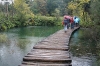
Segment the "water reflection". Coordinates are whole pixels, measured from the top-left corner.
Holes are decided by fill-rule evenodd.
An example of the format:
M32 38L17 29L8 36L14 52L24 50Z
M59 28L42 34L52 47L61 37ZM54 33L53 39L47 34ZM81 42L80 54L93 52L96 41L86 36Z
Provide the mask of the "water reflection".
M98 54L100 53L100 52L97 51L100 49L97 49L97 46L94 41L90 42L89 38L91 38L91 35L90 37L85 34L90 33L85 30L87 29L81 29L77 31L72 35L72 37L70 43L70 51L72 55L72 59L73 63L72 61L73 66L100 66L98 63L100 63L100 59Z
M77 57L73 57L73 59L72 63L73 61L72 65L75 66L92 66L91 63L91 59L87 58L89 57L86 58L82 57L84 58L80 57L82 58Z
M23 58L33 47L36 43L42 40L51 34L55 32L60 29L62 28L60 27L38 27L34 26L36 27L31 26L30 27L18 28L11 29L4 32L0 32L3 34L7 36L7 41L2 43L1 41L0 44L0 66L19 66L17 65L21 64L21 62Z

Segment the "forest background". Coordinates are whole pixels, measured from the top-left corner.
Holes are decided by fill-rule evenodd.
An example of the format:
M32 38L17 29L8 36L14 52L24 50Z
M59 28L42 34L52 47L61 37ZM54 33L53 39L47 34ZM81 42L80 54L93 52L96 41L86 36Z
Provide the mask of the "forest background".
M63 16L67 14L67 15L76 16L80 17L81 21L81 26L85 27L89 27L96 26L100 24L99 22L100 20L99 21L100 14L99 16L100 7L99 5L100 1L98 0L52 0L54 1L50 0L14 0L14 3L10 4L8 3L2 4L4 5L0 4L0 30L4 30L15 27L24 26L32 25L41 26L41 25L50 26L61 25L62 19L63 21Z

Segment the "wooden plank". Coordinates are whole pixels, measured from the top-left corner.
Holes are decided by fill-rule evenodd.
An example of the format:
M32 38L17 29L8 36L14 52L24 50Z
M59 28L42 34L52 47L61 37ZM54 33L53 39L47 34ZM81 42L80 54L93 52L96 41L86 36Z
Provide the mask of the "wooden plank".
M41 66L73 66L70 64L40 64L42 65L38 65Z
M25 65L21 64L23 65L17 65L20 66L39 66L37 65Z
M41 59L41 61L54 62L63 62L67 61L71 62L70 56L68 51L52 50L47 50L41 49L43 50L38 49L34 49L34 50L26 55L23 59L25 61L40 61ZM34 52L34 53L33 54L33 52Z
M60 57L60 59L58 56L59 59L52 57L55 59L53 59L48 56L46 56L41 58L39 57L34 58L36 57L25 57L24 56L23 61L28 61L33 62L31 61L42 62L40 61L49 62L55 62L60 63L58 62L67 63L71 63L73 61L69 58L63 57L65 58ZM50 58L45 58L48 57Z
M18 65L21 66L73 66L70 64L38 64L36 65Z
M49 50L47 49L52 50L67 50L65 51L69 50L69 47L67 46L62 46L56 45L58 46L50 45L46 46L48 45L39 45L41 46L36 46L32 48L35 49L45 49Z
M29 62L22 62L22 65L19 66L29 66L27 65L32 66L72 66L72 64L64 63L41 63Z
M33 55L42 55L40 56L45 55L65 55L66 57L66 54L69 55L69 52L67 51L55 50L50 50L40 49L42 50L38 49L32 49L34 50L30 50L32 51L26 55L28 55L32 54Z

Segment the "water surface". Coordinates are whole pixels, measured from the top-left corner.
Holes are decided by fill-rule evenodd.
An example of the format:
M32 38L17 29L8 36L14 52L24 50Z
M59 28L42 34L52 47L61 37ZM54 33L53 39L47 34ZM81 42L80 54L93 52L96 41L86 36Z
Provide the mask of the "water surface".
M100 66L100 56L96 55L99 54L100 54L99 52L98 54L98 51L96 47L96 44L94 43L89 43L90 39L88 39L92 37L91 36L87 38L83 39L81 38L87 35L86 34L90 32L88 31L87 33L87 30L85 29L80 29L74 33L71 38L70 43L70 51L72 59L72 66Z
M63 27L48 27L44 26L46 27L38 26L39 27L35 26L29 26L31 27L26 27L18 28L10 29L6 31L0 33L1 34L3 34L6 40L5 42L0 42L0 66L16 66L20 65L24 56L30 51L31 51L31 50L36 43L44 39L48 36L61 29Z

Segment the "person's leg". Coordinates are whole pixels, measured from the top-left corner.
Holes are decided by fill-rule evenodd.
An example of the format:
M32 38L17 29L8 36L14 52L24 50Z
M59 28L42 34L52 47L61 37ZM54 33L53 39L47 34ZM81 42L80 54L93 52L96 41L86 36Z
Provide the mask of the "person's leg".
M67 24L67 29L69 29L70 23Z
M73 23L73 27L72 27L74 30L74 21Z
M67 25L64 25L64 30L66 34L67 31Z
M75 21L74 23L74 28L75 26Z
M71 24L71 30L72 28L72 22Z
M71 29L74 29L74 23L75 22L71 23Z

